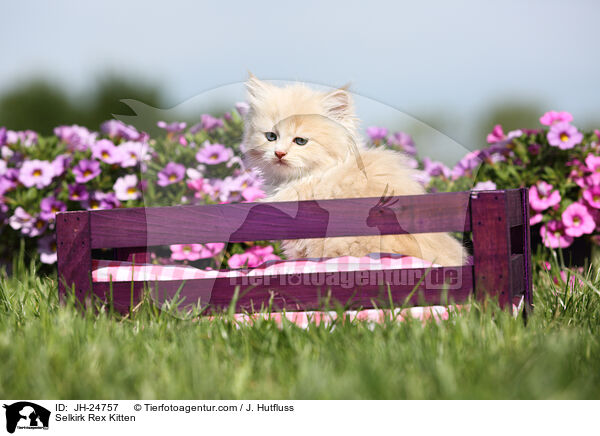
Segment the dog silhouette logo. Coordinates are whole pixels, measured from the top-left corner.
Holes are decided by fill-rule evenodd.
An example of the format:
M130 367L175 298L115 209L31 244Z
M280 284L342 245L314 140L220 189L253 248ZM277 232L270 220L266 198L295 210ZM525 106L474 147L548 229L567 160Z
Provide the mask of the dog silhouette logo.
M51 412L45 408L34 403L22 401L23 402L17 402L10 405L2 405L6 410L6 428L9 433L14 433L17 428L22 429L48 429Z

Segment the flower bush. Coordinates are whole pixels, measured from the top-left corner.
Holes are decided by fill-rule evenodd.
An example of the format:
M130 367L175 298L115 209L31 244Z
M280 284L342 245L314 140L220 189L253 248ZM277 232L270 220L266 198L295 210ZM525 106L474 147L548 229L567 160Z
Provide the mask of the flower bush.
M80 126L58 126L51 137L42 137L31 131L17 132L0 127L0 235L0 258L9 260L20 239L37 252L42 263L51 264L56 263L56 246L54 232L56 213L67 210L104 209L127 207L223 203L236 201L254 201L264 196L258 176L245 168L239 156L243 124L240 114L235 112L218 118L203 114L199 123L188 128L186 123L158 123L164 134L156 139L116 120L104 122L97 133ZM182 261L208 267L217 266L224 261L236 266L243 266L238 257L247 253L259 253L264 243L246 244L193 244L164 247L151 254L156 262ZM254 255L248 259L278 258L278 249L268 245L269 256ZM244 105L238 105L239 111L244 110Z
M235 111L218 118L204 114L198 124L189 127L183 122L158 122L163 134L155 138L119 121L111 120L102 124L97 133L80 126L58 126L51 137L43 137L32 131L13 131L0 127L0 259L10 260L14 248L22 241L46 264L56 263L54 231L56 213L67 210L256 201L264 196L259 175L244 167L241 157L242 118L248 109L246 103L238 103ZM406 153L408 164L417 170L416 176L430 191L485 190L530 186L531 225L538 224L543 243L550 248L566 248L577 238L598 239L600 220L600 166L599 131L581 133L572 123L573 117L567 112L549 112L540 117L541 129L505 132L498 124L487 137L488 147L468 153L452 168L425 157L419 159L413 139L404 132L391 132L381 127L368 127L366 133L372 146L389 147ZM184 262L203 267L231 267L256 266L267 260L279 259L281 254L277 244L259 242L242 244L183 244L160 248L152 253L153 262Z
M524 129L504 133L501 126L497 124L487 137L488 147L467 154L452 170L439 163L424 160L424 170L428 176L430 189L448 191L452 190L479 189L502 189L529 187L529 197L531 213L530 222L539 233L544 245L550 248L567 248L578 238L585 238L593 242L598 242L600 223L600 148L599 143L600 131L581 132L572 124L573 118L570 113L550 111L540 118L541 128L530 130Z

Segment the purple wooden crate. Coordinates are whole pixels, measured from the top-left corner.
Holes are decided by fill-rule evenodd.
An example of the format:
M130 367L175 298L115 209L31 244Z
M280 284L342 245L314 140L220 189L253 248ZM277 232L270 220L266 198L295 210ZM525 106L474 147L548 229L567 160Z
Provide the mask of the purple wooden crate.
M108 295L110 283L91 283L91 249L114 248L116 260L133 260L137 263L148 262L146 247L182 243L233 242L327 237L458 231L473 232L473 264L453 269L459 285L444 291L438 285L424 280L408 301L410 305L462 302L475 292L477 298L494 297L503 308L523 294L527 305L531 306L531 272L527 189L447 193L393 197L381 205L381 198L364 198L272 203L251 203L219 205L121 209L59 213L57 217L58 264L61 280L60 290L63 294L68 286L74 286L79 297L91 292L105 299ZM271 301L275 309L310 310L323 308L323 296L328 295L331 301L351 307L383 307L389 304L390 295L394 304L403 303L415 285L384 279L350 289L336 284L328 287L288 283L284 285L264 284L243 289L236 303L239 310L257 309ZM216 309L227 307L231 302L237 285L229 279L203 279L197 280L149 283L118 282L112 284L114 302L118 309L124 311L140 300L144 285L170 296L181 287L181 293L191 304L198 295L204 296L202 303ZM300 283L315 283L317 273L300 275ZM450 268L431 268L428 273L444 276ZM372 274L376 271L359 271L352 274ZM332 272L333 279L343 273ZM422 275L426 271L412 271Z

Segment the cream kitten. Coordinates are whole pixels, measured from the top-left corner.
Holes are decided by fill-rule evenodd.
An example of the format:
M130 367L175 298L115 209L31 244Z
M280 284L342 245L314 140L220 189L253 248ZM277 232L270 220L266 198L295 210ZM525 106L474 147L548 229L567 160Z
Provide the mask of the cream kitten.
M412 195L425 193L423 187L412 178L413 171L405 163L406 157L401 153L387 149L366 147L358 132L358 121L355 115L351 95L342 88L331 92L318 92L298 83L282 88L260 81L252 75L247 83L250 108L245 120L244 142L247 162L261 173L265 180L267 193L266 202L362 197L381 197L386 195ZM287 258L354 256L360 257L373 252L397 253L414 256L446 266L462 264L466 253L460 243L446 233L426 233L428 234L343 237L320 239L286 240L281 243Z

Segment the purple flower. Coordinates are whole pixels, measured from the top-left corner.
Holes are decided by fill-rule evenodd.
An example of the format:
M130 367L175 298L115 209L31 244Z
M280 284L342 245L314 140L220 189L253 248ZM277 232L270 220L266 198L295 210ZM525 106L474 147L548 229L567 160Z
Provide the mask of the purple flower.
M73 169L73 173L75 176L75 181L78 183L85 183L90 180L96 177L101 173L100 166L99 162L92 160L81 160Z
M113 139L124 139L127 141L138 141L143 140L144 135L136 130L133 126L124 124L124 123L118 120L108 120L101 125L101 131L106 134Z
M578 132L577 128L567 122L559 122L552 125L547 135L548 142L551 146L555 146L564 150L573 148L582 141L583 137L582 133Z
M431 181L431 177L427 172L423 171L414 171L411 176L413 180L417 181L419 183L424 186L426 186Z
M150 157L150 149L148 144L140 142L133 142L129 141L123 143L118 147L120 152L122 153L122 160L121 165L123 168L136 166L139 163L148 160Z
M442 163L433 161L426 157L423 160L424 170L429 176L436 177L442 176L446 178L450 177L452 171Z
M42 199L40 203L40 207L41 211L40 216L42 219L47 221L54 220L57 212L61 212L66 211L67 208L65 204L53 197L47 197Z
M85 201L89 199L89 194L84 184L72 184L68 186L69 195L69 199L73 201Z
M24 226L21 230L22 233L30 237L36 237L42 234L46 231L48 225L47 221L43 220L40 216L34 217L32 222L30 226Z
M193 135L201 130L210 131L216 128L223 127L224 125L222 120L214 117L208 114L201 114L201 122L193 126L190 131Z
M21 230L24 228L30 228L33 224L34 220L32 216L25 211L20 205L15 210L14 214L9 218L8 222L11 228L15 230Z
M85 151L95 142L97 134L90 132L87 128L76 125L70 126L60 126L55 128L54 132L61 142L63 142L68 145L72 150Z
M568 112L564 112L549 111L544 114L540 119L540 123L544 125L549 126L559 122L564 122L569 123L573 120L573 116Z
M54 169L51 163L47 161L35 160L25 161L22 166L19 172L19 176L18 180L26 187L32 187L34 186L39 189L50 185L54 176Z
M165 168L158 173L158 180L157 184L163 187L180 181L183 179L185 172L185 168L183 165L172 162L169 162L165 167Z
M20 131L15 131L8 130L6 133L6 144L15 144L20 143L22 146L29 147L37 143L38 139L38 136L36 132L30 130Z
M560 221L553 220L541 226L540 230L540 234L542 238L544 245L550 248L565 248L571 245L574 239L573 237L565 234L565 228L564 224Z
M528 152L532 155L538 155L541 149L541 145L539 144L532 144L528 146Z
M560 203L561 197L558 190L553 190L553 186L543 181L539 181L537 184L532 186L529 190L529 200L531 208L536 211L543 211Z
M595 229L595 221L588 211L588 210L582 203L571 203L562 214L562 221L565 227L565 232L567 236L578 237L584 234L591 234Z
M104 193L100 191L96 191L90 195L88 200L82 201L81 202L82 207L86 209L92 210L103 209L111 209L115 208L120 207L120 203L114 193Z
M498 189L495 183L491 181L481 181L483 182L479 182L471 189L474 191L479 191L494 190Z
M110 192L106 193L98 191L94 194L95 199L100 202L100 209L111 209L120 207L121 205L115 193Z
M220 164L229 160L233 155L233 151L221 144L210 144L207 140L203 146L196 155L196 159L201 163L212 165Z
M474 169L475 169L481 164L482 160L480 156L481 152L480 149L472 152L467 153L455 166L452 171L452 178L457 179L460 177L467 175L471 175Z
M61 154L54 159L51 163L54 171L54 177L61 176L66 170L68 168L72 158L66 154Z
M411 155L416 155L416 150L414 142L412 136L404 132L397 132L387 138L389 144L400 148L407 153Z
M38 253L40 253L40 259L42 263L48 264L52 264L56 263L57 259L57 246L54 234L41 237L38 240Z
M163 129L167 130L168 133L177 133L182 131L186 128L187 124L184 122L176 122L168 123L164 121L158 121L157 126Z
M117 179L113 187L117 199L122 201L133 200L138 199L141 194L138 187L138 179L136 175L127 175Z
M5 127L0 127L0 147L5 145L6 143L7 145L7 131Z
M122 153L121 149L114 145L112 141L105 139L98 140L91 148L92 150L92 157L108 164L120 164L123 159Z
M239 102L235 104L235 108L242 118L244 118L250 109L250 107L248 103L244 102Z
M7 163L3 160L0 159L0 176L2 176L6 173L7 167Z
M386 137L388 133L388 129L383 127L379 127L373 126L367 128L367 134L373 142L377 143L379 142Z
M4 188L4 192L8 191L15 188L19 182L19 177L20 171L15 168L6 168L4 174L0 178L0 183L1 181Z

